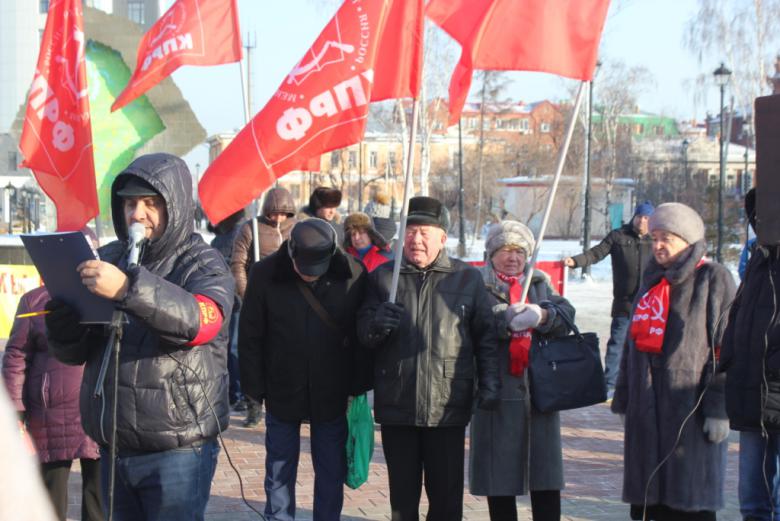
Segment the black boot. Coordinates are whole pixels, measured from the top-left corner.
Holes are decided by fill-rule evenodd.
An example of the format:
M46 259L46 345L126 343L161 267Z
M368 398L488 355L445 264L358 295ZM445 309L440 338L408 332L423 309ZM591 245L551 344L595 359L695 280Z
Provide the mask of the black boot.
M251 399L247 398L247 415L243 425L248 428L252 428L257 426L261 419L261 404Z
M560 521L561 515L561 510L560 491L556 490L545 490L543 491L531 491L530 494L532 510L532 517L533 521Z

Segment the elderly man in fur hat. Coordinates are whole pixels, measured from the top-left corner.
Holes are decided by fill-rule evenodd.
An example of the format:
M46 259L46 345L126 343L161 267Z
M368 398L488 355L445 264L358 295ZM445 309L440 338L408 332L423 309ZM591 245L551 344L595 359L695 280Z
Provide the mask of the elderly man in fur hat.
M624 417L625 429L623 500L631 504L631 518L661 521L715 521L717 510L722 508L729 428L724 399L725 375L714 372L727 319L727 312L735 292L734 278L724 266L704 260L706 246L703 220L696 211L682 203L666 203L657 207L648 222L653 242L653 256L644 272L620 366L612 410ZM644 503L647 507L647 516L643 517Z
M414 197L410 201L398 286L397 303L388 302L394 264L383 264L371 272L368 295L359 313L358 332L362 344L374 350L375 417L381 427L383 450L387 462L392 520L417 521L423 481L429 502L427 521L449 521L462 519L465 429L470 420L475 394L478 407L488 409L498 406L500 382L498 371L496 331L490 301L479 271L463 262L449 257L444 247L449 220L448 211L439 200L428 197Z
M378 266L392 260L393 256L384 237L378 233L371 218L366 213L356 212L347 217L344 222L345 237L343 244L346 252L361 260L370 273Z
M316 217L327 221L336 231L339 243L342 243L344 239L344 231L341 221L341 216L337 210L342 201L342 194L341 190L332 187L318 186L311 194L308 205L303 207L296 216L298 220L302 220L312 217Z

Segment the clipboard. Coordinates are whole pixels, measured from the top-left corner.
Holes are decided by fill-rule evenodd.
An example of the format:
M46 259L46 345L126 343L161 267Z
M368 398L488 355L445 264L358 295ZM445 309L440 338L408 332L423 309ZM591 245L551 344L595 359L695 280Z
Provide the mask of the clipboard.
M20 235L21 239L46 286L47 290L51 297L64 301L78 310L83 324L106 324L111 322L114 309L114 302L91 293L82 282L76 268L82 261L97 259L86 238L81 232L63 232L59 233Z

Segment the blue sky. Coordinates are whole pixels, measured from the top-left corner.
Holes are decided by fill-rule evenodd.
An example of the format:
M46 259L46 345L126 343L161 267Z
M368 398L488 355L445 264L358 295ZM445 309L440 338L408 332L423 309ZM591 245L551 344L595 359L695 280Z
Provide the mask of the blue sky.
M717 112L717 98L714 85L710 90L704 106L694 107L692 90L684 85L686 80L693 80L699 73L714 70L720 61L714 57L711 63L698 64L692 53L683 48L682 42L685 23L697 10L696 0L624 0L618 3L613 0L602 40L601 60L621 60L628 66L642 65L650 71L656 81L640 97L640 109L685 119L703 117L706 111ZM253 113L257 112L271 96L284 77L309 47L336 9L337 1L295 0L238 0L242 35L250 34L256 46L252 53ZM172 76L191 104L197 116L209 134L241 128L243 124L238 64L214 67L183 67ZM507 93L512 98L529 102L544 99L559 99L567 96L567 86L571 81L540 73L509 72L513 82ZM207 162L206 146L200 146L186 157L191 166L200 163L202 172Z

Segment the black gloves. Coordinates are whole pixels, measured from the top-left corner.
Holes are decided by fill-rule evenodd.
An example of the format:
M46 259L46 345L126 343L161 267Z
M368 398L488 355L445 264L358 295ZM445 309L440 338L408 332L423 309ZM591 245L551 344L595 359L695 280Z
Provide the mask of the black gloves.
M45 316L45 320L48 336L56 341L64 343L71 343L80 341L86 331L86 327L80 324L80 316L77 310L69 305L57 299L53 299L46 303L45 308L49 313Z
M377 308L370 327L372 336L380 338L385 338L389 336L398 328L404 308L401 304L387 302L383 302Z
M479 409L491 411L497 409L500 403L500 399L497 393L493 391L483 389L478 392L477 399L477 406Z

